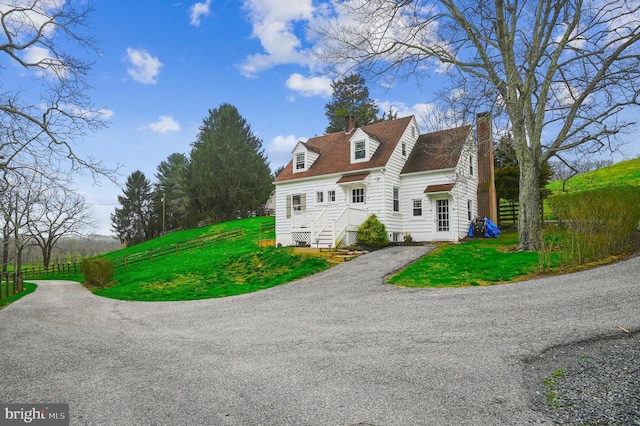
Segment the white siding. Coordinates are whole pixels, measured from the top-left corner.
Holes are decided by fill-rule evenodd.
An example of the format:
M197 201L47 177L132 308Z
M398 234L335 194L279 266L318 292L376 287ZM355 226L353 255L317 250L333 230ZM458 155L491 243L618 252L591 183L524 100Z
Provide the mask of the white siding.
M282 182L276 185L276 205L275 209L276 223L276 243L288 246L294 244L291 231L292 223L291 219L287 217L287 197L296 194L306 194L306 210L320 213L323 209L327 209L329 222L335 220L345 207L351 204L351 188L365 187L365 203L358 207L366 209L369 214L374 213L380 218L382 204L380 200L383 177L379 170L370 172L369 176L363 181L340 184L336 183L342 175L333 175L302 180ZM327 192L331 190L335 191L336 197L335 202L329 202ZM323 192L323 203L317 203L317 192Z
M455 169L407 174L402 176L401 192L402 231L410 232L414 241L432 241L437 238L435 230L436 222L435 200L441 198L449 198L449 206L451 234L450 241L458 241L468 234L467 203L471 199L473 207L473 215L477 215L477 155L471 134L465 148ZM451 193L425 194L425 189L431 185L449 184L447 183L455 183ZM413 217L413 199L422 199L422 217ZM469 167L470 153L475 162L473 175L469 174Z
M382 215L387 231L390 240L393 240L393 233L401 233L405 230L403 224L407 217L407 211L403 206L407 204L409 199L407 190L401 180L400 174L410 154L413 149L418 137L417 125L414 118L406 129L390 158L385 169L385 175L382 202L384 206ZM400 212L393 212L393 187L400 187ZM402 154L402 144L405 143L406 153L405 157ZM416 129L412 133L412 126Z

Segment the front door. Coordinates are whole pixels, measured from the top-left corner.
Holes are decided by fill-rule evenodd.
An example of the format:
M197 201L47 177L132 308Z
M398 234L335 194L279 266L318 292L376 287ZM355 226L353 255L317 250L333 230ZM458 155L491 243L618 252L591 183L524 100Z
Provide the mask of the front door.
M435 214L434 221L434 241L452 241L450 205L450 199L446 198L434 199L434 210Z

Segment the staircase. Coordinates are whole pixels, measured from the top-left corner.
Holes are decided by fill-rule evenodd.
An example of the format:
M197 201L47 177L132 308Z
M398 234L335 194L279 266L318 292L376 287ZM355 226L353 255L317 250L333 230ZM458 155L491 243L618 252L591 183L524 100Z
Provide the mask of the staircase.
M314 241L312 241L312 247L319 248L331 248L333 245L333 234L331 229L325 229L319 233L316 237Z

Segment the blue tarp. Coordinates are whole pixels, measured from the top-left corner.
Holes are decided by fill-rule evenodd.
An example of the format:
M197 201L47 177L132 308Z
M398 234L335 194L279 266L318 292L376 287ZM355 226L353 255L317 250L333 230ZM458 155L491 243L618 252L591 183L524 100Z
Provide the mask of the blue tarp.
M495 224L489 219L485 217L486 218L478 218L471 221L470 223L468 235L470 237L474 237L473 228L474 222L479 219L484 221L485 225L485 232L484 234L485 238L497 238L501 232Z

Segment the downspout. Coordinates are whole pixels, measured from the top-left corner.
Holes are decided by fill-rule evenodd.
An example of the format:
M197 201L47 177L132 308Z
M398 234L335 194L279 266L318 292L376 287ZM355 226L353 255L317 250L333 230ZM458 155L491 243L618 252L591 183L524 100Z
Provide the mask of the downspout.
M382 205L383 211L383 222L386 227L387 221L386 197L387 194L386 189L386 177L385 173L387 169L383 168L381 170L383 186L383 207Z

